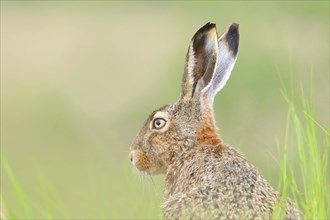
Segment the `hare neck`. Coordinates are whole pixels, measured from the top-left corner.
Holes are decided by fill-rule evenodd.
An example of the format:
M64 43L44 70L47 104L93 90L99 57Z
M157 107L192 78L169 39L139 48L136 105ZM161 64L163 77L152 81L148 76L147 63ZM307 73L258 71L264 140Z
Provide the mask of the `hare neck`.
M224 145L220 136L217 132L217 126L216 128L213 112L212 107L211 107L207 105L203 110L201 123L197 134L197 141L198 145L212 145L218 147Z

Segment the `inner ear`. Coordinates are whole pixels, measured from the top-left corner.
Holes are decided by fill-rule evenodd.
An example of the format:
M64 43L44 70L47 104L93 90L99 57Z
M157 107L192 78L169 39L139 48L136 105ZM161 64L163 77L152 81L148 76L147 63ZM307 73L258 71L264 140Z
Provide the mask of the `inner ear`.
M183 96L193 97L196 92L200 92L208 88L212 80L217 60L218 48L217 35L216 28L215 24L208 23L201 28L196 33L193 37L188 50L186 61L185 71L183 81Z
M216 63L217 59L217 50L213 50L212 46L212 42L207 42L211 40L208 35L202 35L202 39L197 40L197 38L194 42L194 43L193 47L196 52L195 54L196 58L196 63L193 74L194 82L192 95L192 97L195 92L198 82L200 83L199 87L204 87L200 89L203 89L211 82Z

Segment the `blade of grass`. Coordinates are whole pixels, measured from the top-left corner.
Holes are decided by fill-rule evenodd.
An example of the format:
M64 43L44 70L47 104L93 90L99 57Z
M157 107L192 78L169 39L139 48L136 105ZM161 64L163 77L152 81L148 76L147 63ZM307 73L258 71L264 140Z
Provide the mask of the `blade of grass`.
M305 95L302 84L300 84L300 103L295 103L293 88L289 89L286 88L281 77L280 78L282 86L281 91L282 95L288 106L288 115L284 140L282 145L280 145L281 156L279 186L279 190L282 194L282 197L285 197L289 191L292 195L293 200L300 206L305 218L310 219L329 219L329 153L330 149L329 140L329 130L326 130L315 118L315 111L314 109L312 87L308 99ZM296 146L299 160L300 174L302 181L302 187L299 187L294 177L298 175L294 171L292 162L288 161L287 151L289 143L294 143L292 147ZM319 142L321 135L326 140L321 146ZM276 216L281 216L276 213Z
M2 161L1 161L3 168L4 166L5 173L9 180L13 188L17 199L20 205L24 212L24 218L31 218L31 214L30 209L28 205L29 204L25 193L22 186L21 185L17 180L11 168L4 157L2 155Z

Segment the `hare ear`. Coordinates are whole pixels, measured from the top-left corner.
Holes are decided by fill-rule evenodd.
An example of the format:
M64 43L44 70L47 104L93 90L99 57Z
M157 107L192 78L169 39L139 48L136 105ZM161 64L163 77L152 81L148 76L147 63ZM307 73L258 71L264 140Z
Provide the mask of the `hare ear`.
M192 39L187 53L185 66L182 85L182 98L192 98L195 93L203 91L210 87L213 76L215 70L218 54L218 43L217 39L216 24L208 23L198 30Z
M219 48L218 49L218 59L214 75L211 86L208 93L209 99L213 104L215 95L224 87L226 83L229 78L237 58L239 43L239 24L233 23L225 33L219 38L218 43Z

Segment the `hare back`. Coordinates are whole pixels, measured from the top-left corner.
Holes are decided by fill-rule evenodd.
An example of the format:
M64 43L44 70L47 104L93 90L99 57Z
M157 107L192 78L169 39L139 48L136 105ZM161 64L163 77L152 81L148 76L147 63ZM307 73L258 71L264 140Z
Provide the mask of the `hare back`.
M184 216L190 218L214 218L235 219L242 218L246 219L257 218L270 218L278 197L278 193L270 186L253 165L248 162L244 157L233 148L229 146L225 146L220 148L208 145L204 145L192 149L184 153L171 164L166 175L165 186L165 197L164 210L167 218L176 218ZM286 209L290 211L294 214L287 213L287 219L290 215L295 216L295 207Z

